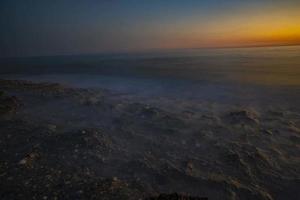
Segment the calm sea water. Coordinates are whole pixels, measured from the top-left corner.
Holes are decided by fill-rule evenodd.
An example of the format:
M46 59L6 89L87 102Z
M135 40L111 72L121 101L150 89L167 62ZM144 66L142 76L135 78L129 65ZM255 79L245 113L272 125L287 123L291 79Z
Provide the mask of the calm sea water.
M31 80L38 81L57 82L76 87L91 88L103 88L108 89L116 93L141 96L151 98L165 96L163 97L226 102L238 102L242 101L251 102L266 102L270 101L287 102L295 106L300 99L300 46L284 47L246 48L222 49L194 49L175 51L139 54L117 55L62 56L9 59L1 59L0 63L1 67L0 73L2 78Z

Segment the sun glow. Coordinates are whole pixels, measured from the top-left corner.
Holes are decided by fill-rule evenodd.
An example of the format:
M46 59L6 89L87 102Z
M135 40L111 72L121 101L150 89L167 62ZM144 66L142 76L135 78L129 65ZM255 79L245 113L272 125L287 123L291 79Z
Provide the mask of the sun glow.
M170 40L165 43L166 46L173 47L183 47L187 48L206 47L224 47L247 46L259 46L282 45L300 45L300 13L295 9L284 9L282 10L274 10L266 12L243 12L236 14L217 18L208 22L198 22L196 19L180 28L184 30L178 33L175 40Z

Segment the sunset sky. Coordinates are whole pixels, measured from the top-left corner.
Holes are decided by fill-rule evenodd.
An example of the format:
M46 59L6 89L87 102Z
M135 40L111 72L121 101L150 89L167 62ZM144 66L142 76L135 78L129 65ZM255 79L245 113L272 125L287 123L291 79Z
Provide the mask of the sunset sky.
M233 0L127 0L28 0L0 0L0 56L24 56L47 55L77 54L142 51L161 49L194 48L255 46L284 45L300 44L300 0L253 0L249 1Z

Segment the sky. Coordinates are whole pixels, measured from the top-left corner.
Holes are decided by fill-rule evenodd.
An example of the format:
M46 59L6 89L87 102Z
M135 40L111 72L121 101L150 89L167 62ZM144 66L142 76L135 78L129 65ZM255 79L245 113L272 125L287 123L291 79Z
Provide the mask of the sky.
M300 0L177 0L48 0L0 0L0 56L3 57L78 54L87 54L121 52L137 52L153 50L170 49L223 47L256 46L285 45L300 44Z

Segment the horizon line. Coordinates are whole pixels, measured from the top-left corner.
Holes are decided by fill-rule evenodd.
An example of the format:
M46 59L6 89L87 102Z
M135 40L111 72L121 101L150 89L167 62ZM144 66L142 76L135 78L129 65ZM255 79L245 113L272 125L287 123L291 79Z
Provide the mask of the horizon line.
M44 55L40 55L10 56L6 56L0 57L0 59L9 59L28 58L51 57L55 57L74 56L91 56L104 55L102 56L109 55L123 55L142 54L153 53L161 51L162 52L172 51L189 50L203 50L208 49L206 50L215 49L233 49L254 48L258 48L279 47L283 47L300 46L300 41L299 43L291 44L279 44L259 45L250 45L252 44L246 45L232 45L209 47L201 47L181 48L158 48L146 49L138 51L137 50L121 51L102 52L86 53L68 53L62 54Z

